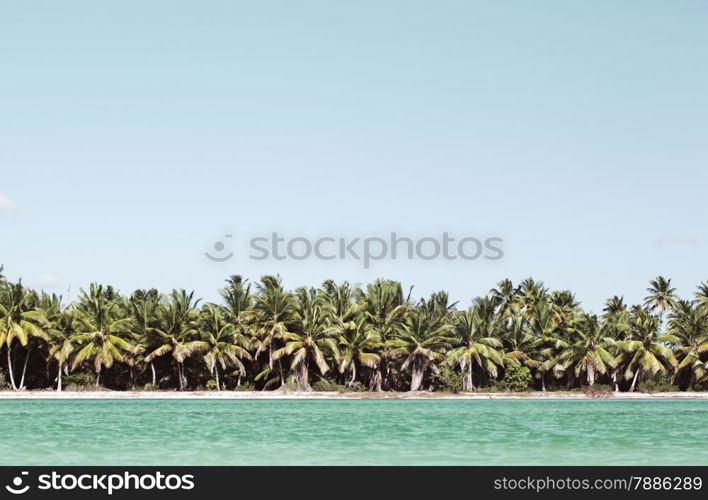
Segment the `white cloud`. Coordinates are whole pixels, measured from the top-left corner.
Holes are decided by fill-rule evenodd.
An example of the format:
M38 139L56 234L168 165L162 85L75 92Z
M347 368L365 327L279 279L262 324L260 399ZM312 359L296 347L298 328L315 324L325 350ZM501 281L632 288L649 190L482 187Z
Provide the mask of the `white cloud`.
M14 211L15 207L14 202L3 193L0 193L0 214L7 213Z
M49 289L58 287L62 283L60 278L56 276L47 274L40 276L37 282L38 286L41 288Z

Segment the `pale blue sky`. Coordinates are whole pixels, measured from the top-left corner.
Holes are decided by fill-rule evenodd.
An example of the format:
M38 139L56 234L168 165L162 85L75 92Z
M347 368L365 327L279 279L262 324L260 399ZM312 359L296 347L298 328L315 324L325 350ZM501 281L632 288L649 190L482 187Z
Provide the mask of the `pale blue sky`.
M572 288L587 307L597 310L612 293L640 301L649 278L666 274L686 296L706 277L708 147L708 4L704 1L300 1L65 1L4 2L0 10L0 194L0 260L11 278L22 276L28 284L77 289L93 280L111 283L127 293L138 287L186 287L211 300L229 273L251 277L280 272L289 286L320 283L325 277L364 283L382 275L415 286L418 295L445 288L464 305L502 279L534 276L554 288ZM501 235L506 256L501 262L379 262L367 271L352 262L255 262L245 258L247 238L276 231L292 236L339 236L384 235L393 230L413 237L440 233ZM227 232L238 255L224 264L209 263L202 253Z

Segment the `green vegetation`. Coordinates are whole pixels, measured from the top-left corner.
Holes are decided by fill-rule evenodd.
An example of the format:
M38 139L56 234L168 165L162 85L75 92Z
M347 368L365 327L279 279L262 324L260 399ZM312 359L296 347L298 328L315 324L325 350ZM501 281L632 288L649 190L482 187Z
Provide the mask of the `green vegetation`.
M540 282L528 279L515 286L505 279L485 297L476 298L470 308L459 310L443 291L415 303L398 282L379 280L362 288L327 281L319 288L284 289L278 277L266 276L253 286L237 275L227 279L220 304L201 304L191 293L178 289L165 296L154 290L139 290L126 297L110 286L93 284L71 304L63 305L61 297L27 289L19 282L11 283L0 275L0 383L11 390L62 388L85 390L89 387L117 390L288 390L369 391L588 390L597 384L615 391L705 390L708 386L708 282L700 285L693 300L679 300L669 280L659 277L651 282L644 304L627 307L621 297L609 298L600 317L583 310L570 291L549 291Z
M520 392L529 390L533 379L529 368L525 366L510 365L506 368L503 379L500 385L503 388L510 391Z

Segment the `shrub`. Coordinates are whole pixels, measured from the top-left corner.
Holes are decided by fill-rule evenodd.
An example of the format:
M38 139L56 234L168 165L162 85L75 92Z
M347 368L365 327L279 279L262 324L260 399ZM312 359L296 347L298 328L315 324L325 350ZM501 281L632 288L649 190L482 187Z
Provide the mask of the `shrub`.
M83 392L104 391L108 391L110 390L102 386L88 385L82 385L71 383L72 384L67 384L63 386L63 391L74 392Z
M679 390L676 386L665 380L655 380L649 379L642 382L638 385L638 391L647 393L666 392L675 392Z
M337 392L341 393L348 392L349 389L346 386L340 385L323 378L319 379L319 380L312 384L313 391L320 392Z
M611 386L606 384L595 384L592 386L584 386L583 388L584 392L588 392L592 393L599 392L612 392L612 389L613 390Z
M206 386L206 390L211 391L213 391L217 389L217 385L215 380L211 379L207 381Z
M438 374L433 373L431 381L431 389L437 391L457 393L462 391L462 380L463 376L460 370L454 368L443 364Z
M347 391L352 392L365 392L368 390L366 386L360 382L356 381L351 384L347 386L346 387Z
M522 392L528 390L532 381L532 376L528 367L524 366L517 366L511 365L505 369L505 373L500 385L506 390L516 392Z
M88 373L79 372L63 376L63 384L67 390L96 390L95 385L95 375ZM69 388L73 386L73 389Z

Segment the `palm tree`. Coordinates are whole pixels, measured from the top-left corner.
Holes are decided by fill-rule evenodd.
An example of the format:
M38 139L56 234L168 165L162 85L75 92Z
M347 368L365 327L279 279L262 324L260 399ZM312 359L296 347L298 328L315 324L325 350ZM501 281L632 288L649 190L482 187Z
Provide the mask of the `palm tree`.
M338 286L333 280L325 280L319 292L328 305L330 310L331 324L330 330L337 340L339 355L338 366L340 374L351 373L349 381L344 383L350 386L355 382L358 368L365 367L374 369L378 367L381 357L375 352L384 347L376 332L371 330L365 316L361 311L361 303L354 300L361 295L361 290L357 287L352 287L347 281Z
M448 354L448 361L453 365L458 364L463 373L463 391L472 391L476 390L473 378L474 365L493 378L496 378L498 373L497 368L503 365L504 357L501 350L503 345L498 336L500 326L495 320L493 307L485 314L484 302L490 299L479 299L467 311L459 312L455 317L455 333L454 337L455 347Z
M202 308L201 329L202 335L207 344L204 360L209 370L215 378L217 390L221 390L219 371L219 365L223 371L228 367L235 367L239 377L246 375L246 369L241 359L253 359L248 351L250 344L248 337L239 332L235 325L227 320L227 309L210 303Z
M34 307L31 312L37 325L40 327L40 331L31 332L26 347L26 353L20 380L19 385L19 390L24 390L28 364L32 352L38 348L41 351L46 352L47 346L46 342L49 340L48 330L51 325L49 317L53 316L61 310L61 297L55 294L48 294L42 291L39 295L35 292L32 292Z
M394 281L378 280L367 286L366 291L359 291L357 298L359 309L364 315L371 331L378 337L382 345L379 355L380 361L374 368L374 372L370 380L369 390L380 392L387 387L389 380L389 363L393 356L393 347L391 342L400 334L404 332L407 314L410 307L410 290L407 297L404 297L401 284Z
M448 292L443 291L439 291L432 294L429 300L421 299L418 305L418 309L424 311L429 322L430 326L438 326L450 322L456 311L457 302L450 304ZM490 300L490 306L493 310L493 306Z
M633 392L642 372L665 373L678 365L673 353L666 343L674 339L670 336L662 335L660 331L660 318L639 307L634 307L629 322L629 338L616 342L620 352L617 359L617 363L625 367L624 378L632 381L629 391Z
M29 343L31 338L37 338L48 340L48 336L44 330L47 320L44 312L36 306L37 296L35 292L29 291L24 288L21 281L15 284L4 282L0 291L0 345L6 345L8 369L12 390L18 390L14 375L14 365L12 357L13 346L16 340L24 347L28 347L26 355L19 389L24 389L24 381L26 368L30 353Z
M73 370L82 363L87 360L91 360L96 374L96 379L95 384L97 388L100 384L100 377L103 368L108 369L112 366L115 361L124 361L127 354L131 352L133 348L131 344L119 336L114 334L106 333L111 330L95 330L95 325L89 321L88 326L94 330L89 332L85 332L75 336L73 340L81 347L74 357L71 369Z
M522 316L518 315L510 320L508 325L504 327L501 336L503 347L503 361L505 367L512 365L517 366L525 365L530 368L537 369L540 362L530 356L535 353L538 344L537 339L531 334L531 330Z
M88 331L91 327L82 313L75 309L69 309L59 312L50 318L50 326L48 330L50 337L49 359L53 359L58 363L56 380L58 393L62 391L62 373L68 374L69 362L74 354L77 342L77 335L81 332Z
M91 360L96 374L95 386L99 387L101 374L103 368L109 369L115 361L124 361L129 353L133 352L134 347L120 335L128 333L128 325L131 319L125 315L125 308L120 296L111 286L105 287L92 282L88 292L82 288L77 307L84 318L86 330L78 333L73 339L80 348L74 357L72 364L72 370L87 360Z
M629 322L630 314L624 302L623 297L615 295L606 301L603 310L602 320L605 328L608 332L608 335L616 341L623 339L629 330ZM612 384L615 392L619 391L618 377L621 366L615 362L615 366L611 373ZM613 349L614 354L617 354L617 348Z
M268 351L268 366L257 378L269 377L273 369L274 351L278 343L289 332L288 325L292 320L295 310L295 302L291 293L285 291L279 277L265 276L261 278L261 283L257 285L258 293L255 298L255 309L257 329L255 333L255 360L263 352ZM284 387L285 381L282 365L278 359L280 387ZM272 378L266 382L266 387L273 383L276 379Z
M527 321L531 322L533 319L533 313L540 304L547 304L549 299L548 294L548 290L542 282L537 282L531 278L527 278L520 283L518 291L518 300L522 313Z
M647 290L649 294L644 301L644 307L650 312L654 312L658 310L660 319L662 318L666 311L673 307L676 300L676 289L671 286L671 279L667 279L662 276L658 277L650 281L650 286Z
M335 325L342 329L346 326L351 326L351 322L355 320L361 305L354 301L355 297L361 292L357 287L352 288L347 281L338 286L333 280L326 280L323 284L320 293L329 305L331 312L333 321Z
M559 340L557 345L560 350L553 363L557 367L564 372L572 370L575 378L579 378L581 373L585 372L588 385L594 386L596 371L603 375L608 373L608 367L613 369L616 365L615 357L607 350L613 346L615 341L595 315L583 314L568 331L570 335L570 340Z
M679 363L676 368L676 377L687 370L691 378L689 386L695 386L706 379L708 365L702 360L702 356L708 353L708 311L687 301L682 300L675 303L673 311L668 320L669 334L665 338L675 345Z
M207 349L207 343L198 338L196 306L200 300L194 300L194 292L188 293L184 290L173 290L167 303L161 305L158 310L159 326L153 330L159 337L159 345L145 356L145 361L149 363L158 358L170 353L177 367L178 386L180 391L184 391L187 387L188 383L183 363L190 357Z
M159 325L158 312L160 307L161 299L159 292L155 289L148 290L137 290L131 296L129 301L132 318L132 325L131 332L136 343L135 348L135 355L142 354L148 349L155 349L154 343L155 331ZM156 372L153 361L149 361L149 365L151 370L152 380L151 386L156 386Z
M252 336L252 325L255 320L255 312L253 308L253 296L251 293L251 285L239 275L233 275L226 280L228 286L220 291L220 293L224 301L224 311L228 319L234 326L237 332L242 335Z
M694 294L696 300L697 306L704 311L708 311L708 281L704 281L698 286L698 290Z
M557 324L561 325L565 324L577 314L580 303L575 299L575 295L571 292L566 290L552 292L549 297L550 306Z
M21 282L7 282L0 267L0 341L8 382L14 391L29 386L62 388L71 369L94 374L95 383L125 388L148 376L149 364L153 386L172 378L178 390L188 390L188 377L200 383L214 378L217 390L246 379L264 390L275 384L295 383L302 390L310 390L313 369L326 381L352 386L362 381L371 390L422 390L431 371L437 372L441 362L461 372L463 390L478 390L503 370L522 365L530 368L541 389L545 390L549 371L567 386L593 384L603 376L612 381L614 388L634 391L644 378L659 376L683 390L708 388L708 282L701 283L691 300L679 300L670 280L660 276L650 282L649 293L640 306L628 307L621 295L608 298L599 317L586 313L569 290L549 290L541 282L528 278L515 287L510 280L502 281L465 311L458 311L445 291L413 303L398 281L378 280L362 288L328 280L316 289L285 290L279 277L265 276L254 286L237 274L227 278L220 305L209 303L199 309L193 293L177 290L166 296L153 289L136 291L126 297L110 287L93 284L75 302L64 308L59 296L26 289ZM121 363L120 370L108 368Z
M411 375L410 392L418 391L422 385L424 377L428 369L438 374L439 370L436 363L445 359L445 351L451 347L452 338L448 337L452 325L430 325L435 322L427 315L425 311L417 310L409 316L404 332L397 334L391 343L395 349L394 354L404 356L404 361L401 366L401 370L411 369Z
M603 319L607 320L608 319L623 313L627 311L627 307L624 303L624 298L620 296L615 295L606 301L603 310Z
M514 320L518 315L519 310L518 289L514 287L511 280L505 279L497 284L497 288L493 288L489 294L496 306L498 319L502 324L506 324Z
M381 358L377 351L379 351L384 347L379 336L375 331L371 329L366 320L365 316L361 315L356 320L348 322L338 330L339 334L339 372L343 374L347 372L351 374L348 384L350 387L356 380L358 367L366 367L372 369L376 369L379 365Z
M523 339L531 353L525 361L526 365L535 369L535 375L541 382L541 391L546 392L546 374L553 369L553 359L559 347L559 342L563 337L567 325L559 323L561 317L554 313L552 305L547 301L542 301L535 304L534 309L526 312L526 325L530 339Z
M288 331L281 334L281 338L286 345L273 353L273 359L280 360L284 355L291 356L290 370L294 375L299 390L306 391L312 390L309 381L309 363L313 361L323 376L329 370L329 366L325 359L327 354L332 355L336 361L338 354L336 343L332 334L331 321L332 312L331 307L314 289L300 288L296 290L297 301L294 315L292 331Z

